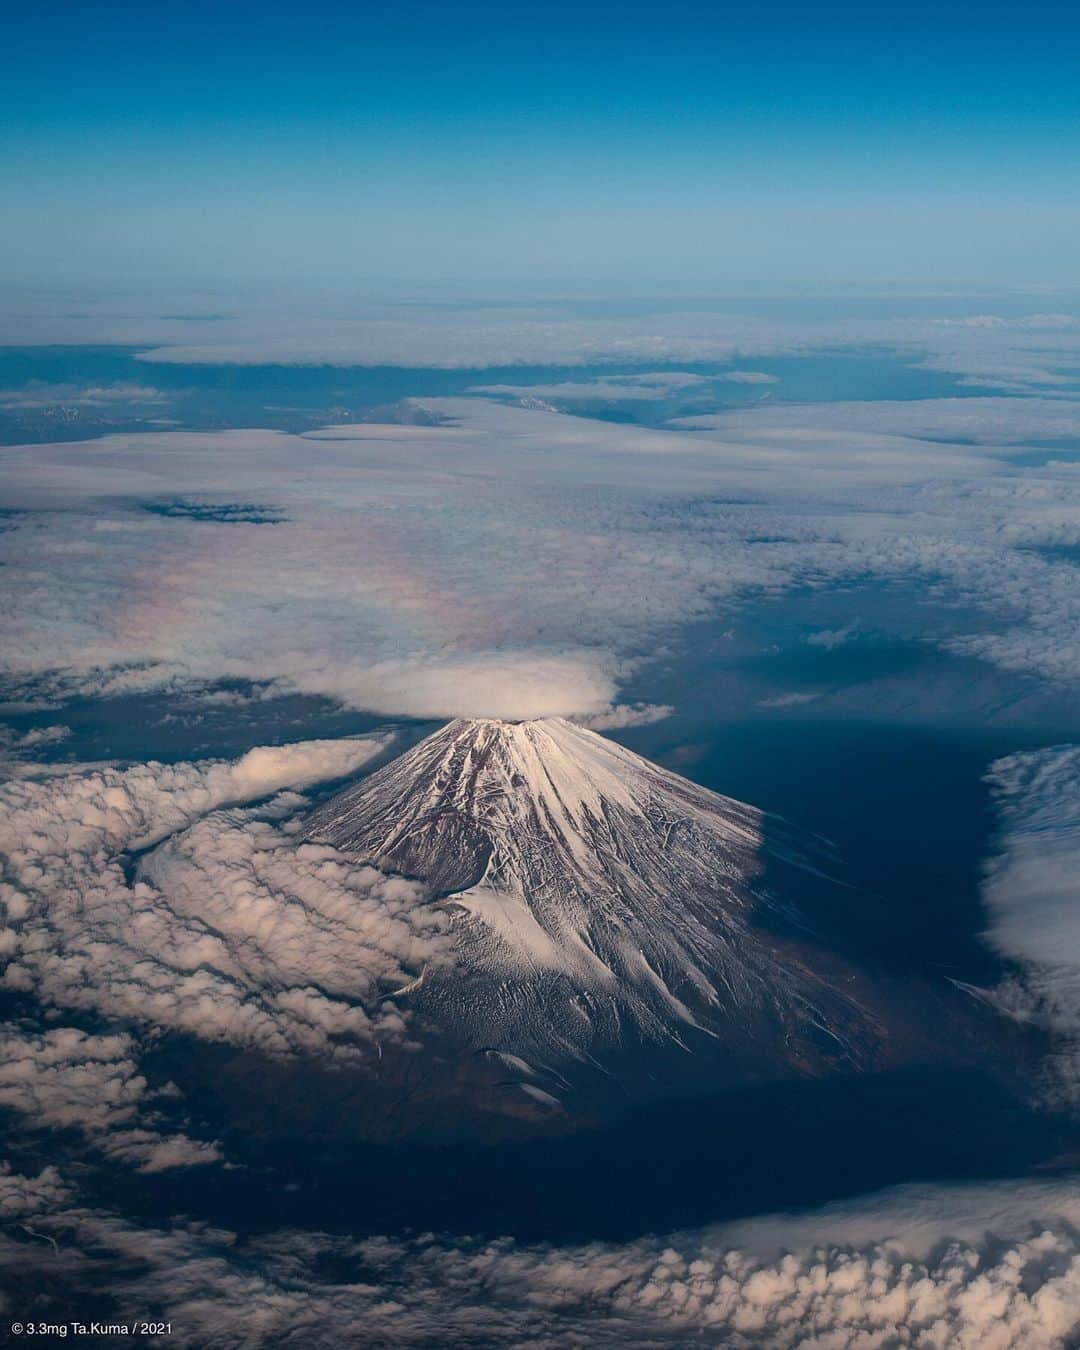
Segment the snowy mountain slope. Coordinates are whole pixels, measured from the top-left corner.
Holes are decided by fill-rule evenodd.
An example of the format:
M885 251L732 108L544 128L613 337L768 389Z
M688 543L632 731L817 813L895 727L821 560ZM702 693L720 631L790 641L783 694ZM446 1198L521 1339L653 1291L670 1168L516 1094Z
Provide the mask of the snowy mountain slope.
M859 1065L873 1059L884 1032L854 973L807 941L783 896L814 870L813 855L783 823L664 770L589 730L557 718L526 722L454 721L313 813L307 835L381 868L426 880L453 912L458 958L455 969L428 974L397 997L445 1033L499 1056L525 1077L536 1064L561 1073L573 1062L607 1063L609 1054L658 1047L718 1056L741 1078Z

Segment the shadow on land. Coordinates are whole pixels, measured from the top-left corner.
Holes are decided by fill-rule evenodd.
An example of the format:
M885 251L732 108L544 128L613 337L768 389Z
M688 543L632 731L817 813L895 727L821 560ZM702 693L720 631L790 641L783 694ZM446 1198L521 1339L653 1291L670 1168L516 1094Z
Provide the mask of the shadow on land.
M292 1224L360 1234L432 1230L557 1241L615 1240L773 1210L812 1206L884 1186L913 1180L989 1178L1052 1168L1079 1142L1075 1130L1059 1119L1034 1114L1000 1086L979 1073L933 1067L868 1077L775 1084L720 1096L647 1107L615 1124L567 1135L474 1145L373 1144L324 1135L282 1136L275 1129L231 1141L231 1156L248 1161L241 1170L120 1181L134 1207L148 1212L187 1212L246 1232Z

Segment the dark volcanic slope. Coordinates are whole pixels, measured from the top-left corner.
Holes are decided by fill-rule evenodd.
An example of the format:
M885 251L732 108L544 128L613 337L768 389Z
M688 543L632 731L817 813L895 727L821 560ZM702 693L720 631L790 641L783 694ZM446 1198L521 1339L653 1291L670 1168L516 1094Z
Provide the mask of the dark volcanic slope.
M741 1080L869 1064L878 1058L887 1030L856 974L800 937L788 903L765 886L765 872L810 880L812 851L771 818L765 843L762 812L699 787L574 724L554 719L530 722L456 721L313 813L307 835L385 869L425 879L455 914L457 968L430 973L402 997L432 1026L475 1049L489 1050L518 1072L635 1056L653 1066L648 1047L665 1047L687 1073L703 1071L702 1054Z

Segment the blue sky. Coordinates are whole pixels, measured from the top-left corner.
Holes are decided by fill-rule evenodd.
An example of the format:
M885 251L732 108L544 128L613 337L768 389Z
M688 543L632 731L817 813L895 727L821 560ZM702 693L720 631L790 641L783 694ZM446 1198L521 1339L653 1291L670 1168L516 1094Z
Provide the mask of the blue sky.
M1077 281L1074 242L1080 231L1080 22L1067 6L783 4L759 11L699 3L467 4L190 3L167 6L38 3L5 16L0 169L15 188L0 207L4 274L37 280L334 278L367 279L749 278Z

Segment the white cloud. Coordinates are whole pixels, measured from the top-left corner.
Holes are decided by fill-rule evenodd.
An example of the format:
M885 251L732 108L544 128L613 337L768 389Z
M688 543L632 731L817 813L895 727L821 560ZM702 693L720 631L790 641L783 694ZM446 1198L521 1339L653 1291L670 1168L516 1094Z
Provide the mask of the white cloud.
M217 1143L193 1139L182 1132L163 1132L154 1126L153 1095L138 1068L134 1043L128 1034L91 1035L74 1028L53 1028L39 1034L12 1024L0 1024L0 1107L20 1113L27 1127L79 1131L103 1154L147 1172L218 1161L223 1156Z
M808 645L819 647L830 651L844 645L851 639L858 629L860 620L856 617L838 629L824 629L816 631L807 635L805 640Z
M759 371L737 369L712 375L675 371L665 371L600 375L587 380L567 380L523 385L510 383L477 385L470 388L469 393L497 397L519 399L524 406L537 406L537 400L559 400L579 403L653 401L670 398L689 389L698 389L715 381L748 385L771 385L779 382L779 376Z
M73 444L0 449L6 499L32 509L0 537L6 584L0 602L7 640L1 657L15 695L125 692L241 679L334 698L354 707L415 716L603 714L636 661L687 624L729 604L799 586L822 587L857 579L917 581L931 599L980 609L987 618L953 640L957 649L1005 666L1072 681L1080 670L1080 615L1072 566L1037 549L1080 539L1080 472L1013 468L979 449L869 432L746 425L737 435L626 427L471 399L432 401L449 426L340 426L302 437L263 431L115 436ZM144 507L175 499L258 503L279 521L271 525L158 515Z
M300 1053L360 1059L377 1039L406 1040L407 1023L388 995L431 963L450 958L446 916L426 905L419 886L343 860L327 846L295 845L286 821L304 802L290 793L253 812L220 808L352 772L384 748L385 739L316 742L255 750L233 762L107 768L20 778L0 787L0 906L7 918L0 939L8 989L33 992L44 1002L283 1055ZM147 848L132 882L124 872L123 855Z
M596 731L614 730L655 723L672 715L676 709L669 705L631 704L619 704L604 712L576 718L577 722Z
M13 1171L9 1163L0 1161L0 1217L7 1221L66 1203L73 1194L72 1188L64 1182L56 1168L52 1166L46 1167L34 1178Z
M55 724L44 727L32 728L15 739L14 744L21 750L43 745L54 745L68 738L71 734L71 728L61 724Z
M729 304L681 313L668 296L636 305L634 314L604 317L577 308L573 299L536 299L532 305L487 305L475 299L427 304L418 296L403 304L375 300L338 307L298 295L276 296L262 288L255 296L230 295L224 314L221 296L197 296L165 306L159 298L85 296L74 314L43 295L13 294L0 307L0 341L20 345L143 344L146 363L372 365L469 369L518 365L639 365L649 374L661 363L745 362L762 355L805 355L863 345L898 350L918 361L976 383L1011 389L1067 388L1080 370L1080 323L1075 316L1056 314L936 316L934 297L926 296L925 317L879 317L764 318L751 312L733 313ZM886 314L892 299L880 297ZM819 313L830 314L827 300Z
M141 1227L105 1210L79 1207L56 1174L22 1179L9 1171L0 1176L0 1201L56 1249L0 1237L0 1270L9 1278L62 1280L65 1296L103 1288L125 1306L152 1304L180 1345L337 1344L360 1325L371 1342L408 1346L466 1344L477 1347L616 1346L626 1350L704 1342L745 1350L827 1347L863 1350L934 1346L974 1350L1065 1350L1080 1323L1080 1200L1076 1181L900 1189L801 1216L772 1216L734 1226L631 1241L559 1247L433 1237L357 1239L291 1230L240 1241L227 1231L176 1220L167 1228Z
M1004 1006L1015 1014L1048 1026L1061 1040L1054 1059L1050 1093L1080 1101L1080 908L1077 903L1080 872L1080 747L1062 746L1051 749L1014 755L994 762L989 777L999 814L1000 828L997 853L987 866L983 894L990 918L988 937L1000 952L1022 964L1022 974L997 993Z
M814 701L821 696L816 692L794 691L789 693L772 696L759 700L757 706L769 709L780 709L801 706Z
M167 395L157 388L128 381L110 385L52 384L33 382L19 389L0 390L0 411L31 412L58 406L92 409L106 409L119 404L158 404L167 400Z
M7 726L0 725L0 774L10 774L19 772L20 766L27 760L31 759L42 749L56 746L71 735L71 729L65 725L56 724L49 726L34 728L20 734Z
M677 393L709 382L709 377L688 372L662 371L601 376L587 381L563 381L525 385L505 384L480 385L470 388L470 393L526 399L559 399L582 402L631 401L652 401L668 398ZM754 372L732 372L719 378L732 380L746 377L755 378ZM763 381L772 381L772 376L760 376Z
M602 654L585 651L554 653L507 652L495 650L462 657L379 663L367 671L352 673L338 693L355 705L421 718L488 717L515 720L590 713L608 706L615 692L614 661Z
M779 377L769 373L751 370L735 370L722 374L719 378L725 381L733 383L755 385L767 385L779 382Z
M1080 402L1060 398L968 397L894 401L878 400L808 404L772 404L684 419L683 426L721 430L733 437L769 431L844 431L929 439L937 442L970 440L985 445L1009 445L1080 436Z
M243 317L184 333L141 325L142 340L165 340L140 356L149 363L398 365L464 368L516 365L642 364L745 360L755 356L802 355L835 351L837 347L882 346L907 353L913 362L953 375L970 386L1020 392L1074 388L1080 368L1080 321L1071 316L982 317L982 321L892 318L797 320L763 319L746 314L657 312L626 319L586 319L558 310L519 313L463 307L459 311L413 309L408 319L391 308L367 319L333 320L278 315L271 321ZM132 325L119 326L132 341Z
M833 318L788 320L718 311L679 312L668 306L629 317L582 317L570 305L537 305L528 309L372 305L350 318L298 313L241 312L204 322L98 314L81 321L65 315L27 313L24 304L17 318L0 314L0 332L19 342L95 342L146 343L143 361L191 364L323 364L464 368L528 365L640 364L648 373L658 363L743 361L765 355L797 355L868 345L905 350L912 359L978 384L1019 389L1067 387L1074 380L1080 346L1080 324L1074 316L1032 315L1009 318L991 315L958 320L932 317L922 318Z

